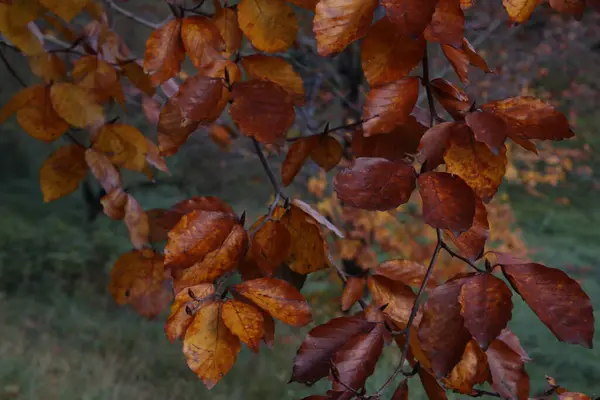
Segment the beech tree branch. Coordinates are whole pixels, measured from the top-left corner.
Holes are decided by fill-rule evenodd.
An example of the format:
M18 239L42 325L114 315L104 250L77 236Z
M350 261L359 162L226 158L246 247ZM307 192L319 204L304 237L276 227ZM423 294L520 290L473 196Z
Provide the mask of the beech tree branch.
M119 6L112 0L105 0L108 7L119 13L125 17L132 20L153 30L159 28L161 24L152 22L140 17L136 15L132 12L125 9Z
M275 176L273 171L270 166L267 160L259 142L254 138L252 138L253 144L255 148L257 154L265 171L274 190L276 195L278 194L284 199L288 199L283 193L282 189Z

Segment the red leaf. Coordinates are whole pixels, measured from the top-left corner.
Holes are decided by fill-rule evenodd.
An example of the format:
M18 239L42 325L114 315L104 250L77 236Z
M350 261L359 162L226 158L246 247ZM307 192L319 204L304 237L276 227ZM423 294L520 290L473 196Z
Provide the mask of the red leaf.
M372 274L382 276L388 279L401 282L406 285L418 288L420 287L426 274L427 268L425 265L409 260L389 260L380 264L372 270ZM428 281L428 287L435 287L436 285L434 278Z
M435 11L438 0L382 0L381 3L385 9L388 16L394 23L401 34L405 36L417 36L421 35L431 20Z
M463 120L465 115L469 110L471 105L467 94L461 89L452 83L442 78L436 78L430 82L430 86L432 89L434 95L438 101L455 120Z
M174 100L181 110L181 115L184 119L205 124L215 121L221 114L225 105L223 98L223 80L200 75L197 75L186 79L179 89L179 91L175 96Z
M181 38L181 31L182 19L173 19L152 32L146 43L146 49L144 57L144 68L151 76L152 81L156 84L160 84L171 78L180 71L181 64L185 56L185 52Z
M524 362L528 362L532 360L527 353L522 347L518 338L509 328L505 328L502 332L497 339L502 341L506 344L515 352L519 355Z
M466 114L466 124L473 130L475 138L479 141L485 143L495 155L499 154L500 150L503 146L507 136L508 126L504 119L493 113L484 111Z
M347 311L363 296L366 283L364 278L353 277L349 277L344 287L341 300L341 307L342 311Z
M510 348L507 344L500 340L495 340L486 351L487 356L492 379L492 386L502 397L511 399L524 400L528 399L530 387L529 378L524 367L524 363L519 355Z
M407 327L411 312L416 299L416 295L410 287L401 282L395 281L379 276L368 276L368 287L374 302L379 307L385 307L383 313L391 318L396 325L402 330ZM413 325L417 326L421 318L421 314L418 313Z
M390 161L383 158L374 158L362 157L354 160L350 167L339 172L334 179L334 188L339 198L351 206L367 210L391 210L407 202L415 188L416 174L412 166L406 163Z
M399 385L393 395L391 400L408 400L409 398L408 380L404 379Z
M558 269L550 268L540 264L530 263L517 265L503 265L502 270L513 287L521 296L538 317L552 332L559 340L568 343L581 345L588 348L593 348L594 322L594 315L590 299L577 282L571 278L564 272Z
M475 199L475 212L473 224L469 230L457 236L451 233L451 239L460 251L460 253L471 261L474 261L478 259L482 256L488 236L489 226L487 215L487 211L485 205L480 198L476 196Z
M419 151L419 158L421 162L427 162L427 169L432 170L436 168L444 162L443 156L449 141L452 136L458 135L468 131L468 128L463 124L455 122L443 122L432 127L426 131L421 139L418 149Z
M426 370L421 367L418 372L419 376L424 388L427 395L430 400L447 400L446 391L440 386L435 377Z
M425 38L429 41L436 41L445 44L451 45L455 47L461 47L464 36L464 31L465 17L458 1L454 0L438 0L436 8L430 23L425 31Z

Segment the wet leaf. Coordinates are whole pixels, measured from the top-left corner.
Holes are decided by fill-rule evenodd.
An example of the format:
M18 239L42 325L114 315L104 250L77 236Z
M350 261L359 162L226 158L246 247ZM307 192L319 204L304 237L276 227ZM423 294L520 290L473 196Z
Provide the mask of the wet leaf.
M524 363L519 355L501 340L496 340L490 344L486 352L492 379L492 386L502 397L521 400L525 400L529 398L530 385L528 376L525 370Z
M259 345L264 333L264 321L262 312L258 309L251 305L235 299L227 299L223 305L223 320L228 329L243 342L247 344L254 352L258 352Z
M352 277L348 277L347 282L345 283L341 299L341 307L342 311L346 311L350 309L364 294L366 283L365 278Z
M287 50L295 40L298 30L298 20L292 8L287 4L280 0L241 0L238 6L238 21L241 29L256 49L266 52L283 52Z
M90 170L97 180L107 193L109 193L118 188L121 187L121 176L118 170L110 161L106 155L94 149L90 148L90 149L85 150L85 160Z
M181 35L182 23L182 19L174 19L169 21L162 26L152 32L150 36L146 42L144 58L144 68L149 74L154 84L157 85L162 83L175 76L180 71L182 63L185 57L185 51Z
M164 326L164 330L168 340L172 342L178 339L183 340L186 332L195 317L186 311L187 306L190 310L198 307L215 293L214 285L209 283L203 283L189 288L178 293L175 297L174 301L171 306L170 314ZM190 297L190 292L193 294L194 298ZM195 300L199 303L194 303Z
M391 280L382 276L370 276L368 279L368 287L375 303L379 307L385 307L383 313L389 316L400 329L406 328L408 323L412 308L415 302L416 296L411 288L402 282ZM420 313L415 320L415 327L420 320Z
M50 89L50 96L53 107L57 114L67 122L75 127L82 128L100 124L104 121L104 116L102 108L86 90L71 83L62 82L53 84Z
M292 96L295 105L301 106L304 104L305 94L304 85L301 76L297 73L289 62L280 57L258 54L242 57L241 64L247 74L249 79L267 80L277 84Z
M97 134L92 147L106 154L111 162L122 167L137 171L142 171L146 165L146 158L148 153L147 140L141 132L133 126L124 124L106 124L101 128Z
M45 202L53 201L75 191L87 174L88 170L85 159L85 150L80 146L72 144L60 147L45 160L40 170L40 183L43 196Z

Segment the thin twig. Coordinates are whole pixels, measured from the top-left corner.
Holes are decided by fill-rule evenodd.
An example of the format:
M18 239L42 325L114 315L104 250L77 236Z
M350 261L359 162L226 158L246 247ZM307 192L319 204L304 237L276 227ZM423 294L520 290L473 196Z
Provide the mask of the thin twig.
M465 257L459 254L450 248L448 244L443 241L442 242L442 247L447 253L453 257L458 259L469 265L472 268L478 271L479 272L485 272L485 271L475 265L472 261Z
M20 77L16 71L10 64L8 60L5 56L3 52L4 51L0 51L0 57L8 70L19 83L22 87L26 87L27 85L24 80Z
M83 149L87 149L87 147L76 139L70 132L66 132L65 135L70 141L79 146L83 148Z
M379 117L379 113L368 118L352 123L332 128L329 128L323 131L312 135L300 136L286 139L289 143L297 140L302 139L308 138L314 136L320 136L335 132L346 129L349 129L361 125L366 122L372 119Z
M423 84L425 88L429 107L430 117L430 127L432 127L438 118L437 112L435 106L434 99L430 84L430 73L429 62L428 47L426 46L425 50L425 54L422 61L423 77Z
M282 190L266 158L259 142L254 138L252 138L253 143L257 154L265 171L274 190L276 195L279 194L283 199L287 199Z
M113 0L105 0L106 4L111 8L125 17L134 21L151 29L158 29L161 25L147 20L136 15L132 12L125 9L115 4Z

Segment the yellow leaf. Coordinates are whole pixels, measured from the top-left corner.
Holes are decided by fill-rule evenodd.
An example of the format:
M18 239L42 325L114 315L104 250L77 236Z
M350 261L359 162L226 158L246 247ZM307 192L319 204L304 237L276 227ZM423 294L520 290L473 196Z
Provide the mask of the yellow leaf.
M298 21L293 9L282 0L241 0L238 6L238 19L240 27L255 48L261 51L268 52L282 52L288 49L295 41L298 29Z
M177 339L183 339L188 328L192 322L194 317L192 311L202 304L201 301L208 298L216 292L213 283L204 283L189 288L177 294L171 307L171 311L164 328L167 337L171 342ZM194 297L190 297L190 292ZM187 313L189 309L190 314Z
M54 111L50 97L49 88L38 86L35 92L26 105L17 111L17 121L26 133L35 138L47 142L51 142L62 136L68 130L68 124Z
M247 303L233 299L228 299L223 305L223 319L224 323L234 335L236 335L240 340L248 345L254 352L258 352L260 341L264 335L264 320L262 312L255 307Z
M56 83L51 86L50 93L53 107L57 114L70 124L79 128L83 128L102 123L104 119L103 110L101 106L95 102L93 96L84 89L71 83Z
M62 59L53 53L43 52L29 57L29 64L33 74L41 78L46 83L51 83L62 80L66 75L66 66Z
M45 161L40 171L40 181L44 202L49 202L62 197L76 190L80 183L86 176L88 169L85 160L85 155L84 150L81 146L75 145L68 145L59 148L51 155Z
M97 102L102 103L107 101L119 90L120 84L119 76L115 68L105 61L99 59L95 56L84 56L73 63L72 74L73 82L78 86L85 89L91 94L93 94Z
M150 78L144 71L142 67L136 62L127 62L121 66L122 74L126 76L133 85L144 93L149 96L153 96L155 92L155 89Z
M144 57L144 69L149 73L154 84L161 84L174 76L180 71L182 62L185 56L185 52L181 36L181 29L182 23L181 19L174 19L152 32L146 43L146 49Z
M11 115L15 113L29 103L31 99L37 96L44 92L44 87L41 85L34 85L22 89L13 96L0 110L0 123L2 123L8 119Z
M94 148L105 153L113 164L136 171L142 171L146 164L146 159L148 151L146 138L138 129L133 126L124 124L106 124L100 130L97 135L97 139L92 143Z
M291 64L284 59L279 57L254 54L243 58L241 62L243 68L245 69L249 79L255 79L268 80L279 85L294 98L294 103L299 106L304 104L305 91L302 79L298 73L294 69Z
M540 4L541 0L503 0L503 4L509 15L512 21L519 23L526 22L531 16L536 7Z
M69 22L83 10L90 1L91 0L39 0L41 4L47 8L55 14L67 22Z

